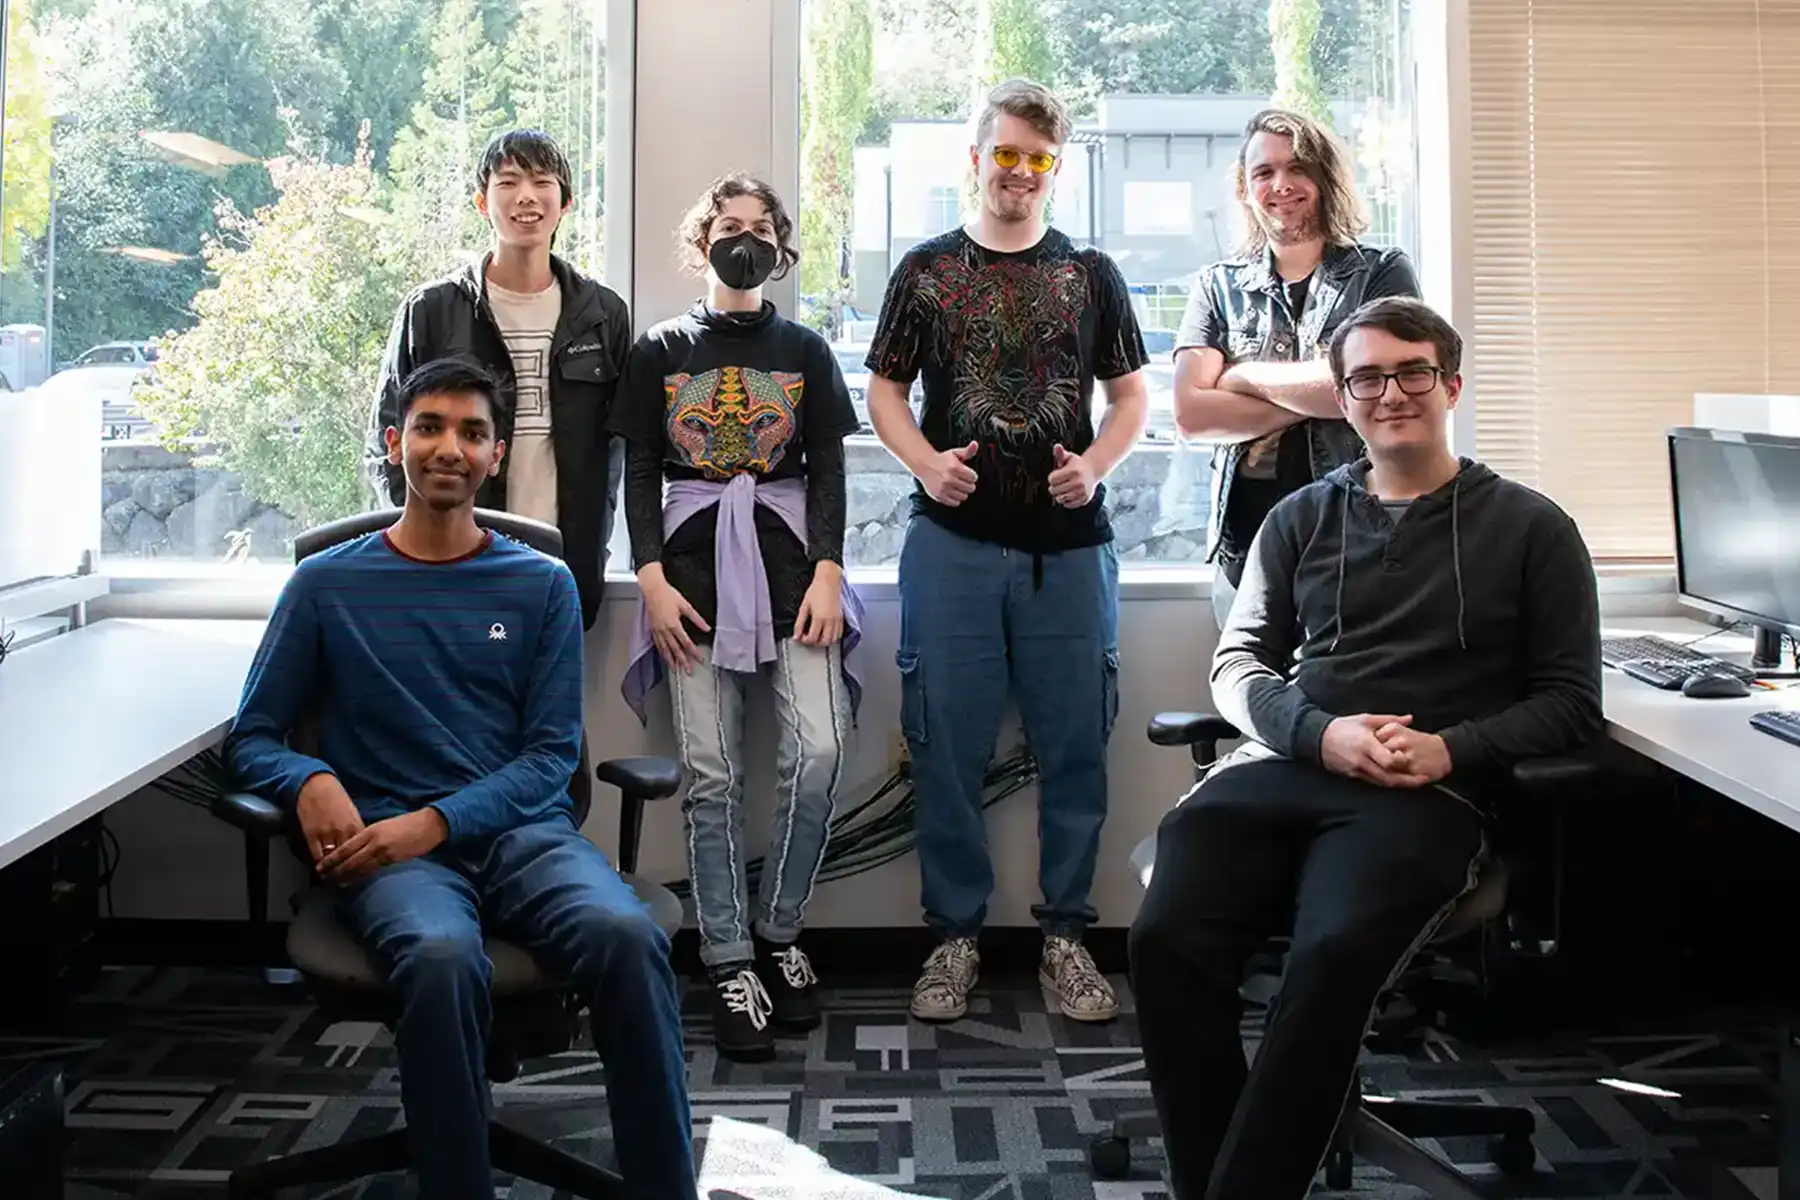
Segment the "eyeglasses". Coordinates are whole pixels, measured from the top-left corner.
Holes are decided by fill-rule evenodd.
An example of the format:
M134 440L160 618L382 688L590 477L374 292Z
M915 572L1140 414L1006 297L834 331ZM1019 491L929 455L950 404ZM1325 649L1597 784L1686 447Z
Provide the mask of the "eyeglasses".
M1017 167L1022 159L1026 162L1031 172L1040 175L1047 173L1054 168L1058 160L1058 156L1048 152L1036 152L1027 154L1015 147L1005 146L996 146L991 151L991 158L998 167L1009 170Z
M0 663L4 662L16 634L16 630L0 634Z
M1433 366L1408 366L1392 372L1360 371L1350 375L1344 380L1344 389L1352 399L1364 402L1379 401L1386 392L1388 380L1394 380L1403 394L1417 396L1430 392L1445 373L1441 368Z

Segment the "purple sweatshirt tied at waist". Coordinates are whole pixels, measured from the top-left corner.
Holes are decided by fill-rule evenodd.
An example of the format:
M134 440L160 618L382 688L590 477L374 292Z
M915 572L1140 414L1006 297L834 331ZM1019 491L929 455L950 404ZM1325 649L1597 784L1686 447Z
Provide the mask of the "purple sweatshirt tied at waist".
M806 498L804 481L796 477L760 484L746 472L726 481L672 480L665 489L663 520L666 538L695 514L713 504L719 507L715 538L716 611L713 622L712 660L716 667L751 674L776 658L776 642L792 632L774 630L768 580L754 518L755 504L771 507L800 542L806 541ZM664 678L665 666L653 643L647 610L640 597L627 665L620 692L641 721L647 721L647 696ZM854 713L860 703L862 687L852 662L852 652L860 641L864 611L859 597L846 577L841 590L844 623L841 662Z

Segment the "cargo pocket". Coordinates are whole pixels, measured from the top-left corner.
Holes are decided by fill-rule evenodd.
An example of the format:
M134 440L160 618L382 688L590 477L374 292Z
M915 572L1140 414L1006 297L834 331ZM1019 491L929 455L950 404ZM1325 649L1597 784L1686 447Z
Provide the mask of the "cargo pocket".
M922 745L927 743L924 687L917 652L899 651L896 655L896 662L901 681L901 722L902 732L909 742Z
M1119 700L1118 682L1119 658L1117 647L1104 651L1102 681L1102 722L1103 742L1109 740L1118 714Z

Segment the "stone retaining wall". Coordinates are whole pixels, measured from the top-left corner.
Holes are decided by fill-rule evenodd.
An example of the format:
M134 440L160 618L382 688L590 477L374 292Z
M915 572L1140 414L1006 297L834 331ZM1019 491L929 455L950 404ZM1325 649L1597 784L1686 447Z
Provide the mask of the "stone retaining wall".
M289 516L246 495L236 477L226 471L192 466L193 454L170 451L152 443L107 443L103 453L103 552L114 555L214 559L228 557L244 538L249 543L242 553L255 560L289 561L296 524ZM1146 444L1126 460L1108 482L1108 503L1120 556L1130 562L1179 562L1197 560L1203 547L1209 473L1206 448L1176 449L1168 445ZM848 495L847 562L858 566L896 563L913 486L912 479L874 439L858 437L847 446Z
M1146 443L1125 460L1107 481L1107 502L1121 559L1137 562L1193 562L1203 555L1210 480L1210 448ZM847 447L848 525L846 539L846 562L859 565L896 563L913 490L913 478L873 439L854 439Z
M194 467L194 454L168 450L154 443L114 442L104 445L102 463L102 553L124 556L220 559L244 552L252 560L291 561L291 540L298 528L295 520L245 494L237 477L222 470Z

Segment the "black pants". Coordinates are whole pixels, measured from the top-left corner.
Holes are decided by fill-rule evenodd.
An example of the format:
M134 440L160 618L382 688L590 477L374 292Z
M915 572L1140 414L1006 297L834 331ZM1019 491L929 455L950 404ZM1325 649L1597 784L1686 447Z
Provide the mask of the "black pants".
M1469 886L1483 846L1482 818L1467 803L1438 789L1391 790L1337 776L1309 764L1265 760L1222 765L1161 822L1152 882L1130 935L1130 968L1148 1073L1177 1200L1299 1200L1307 1194L1347 1097L1363 1035L1380 992ZM1248 960L1273 936L1291 932L1292 941L1275 1013L1251 1069L1247 1069L1240 1031L1243 1007L1239 992Z

